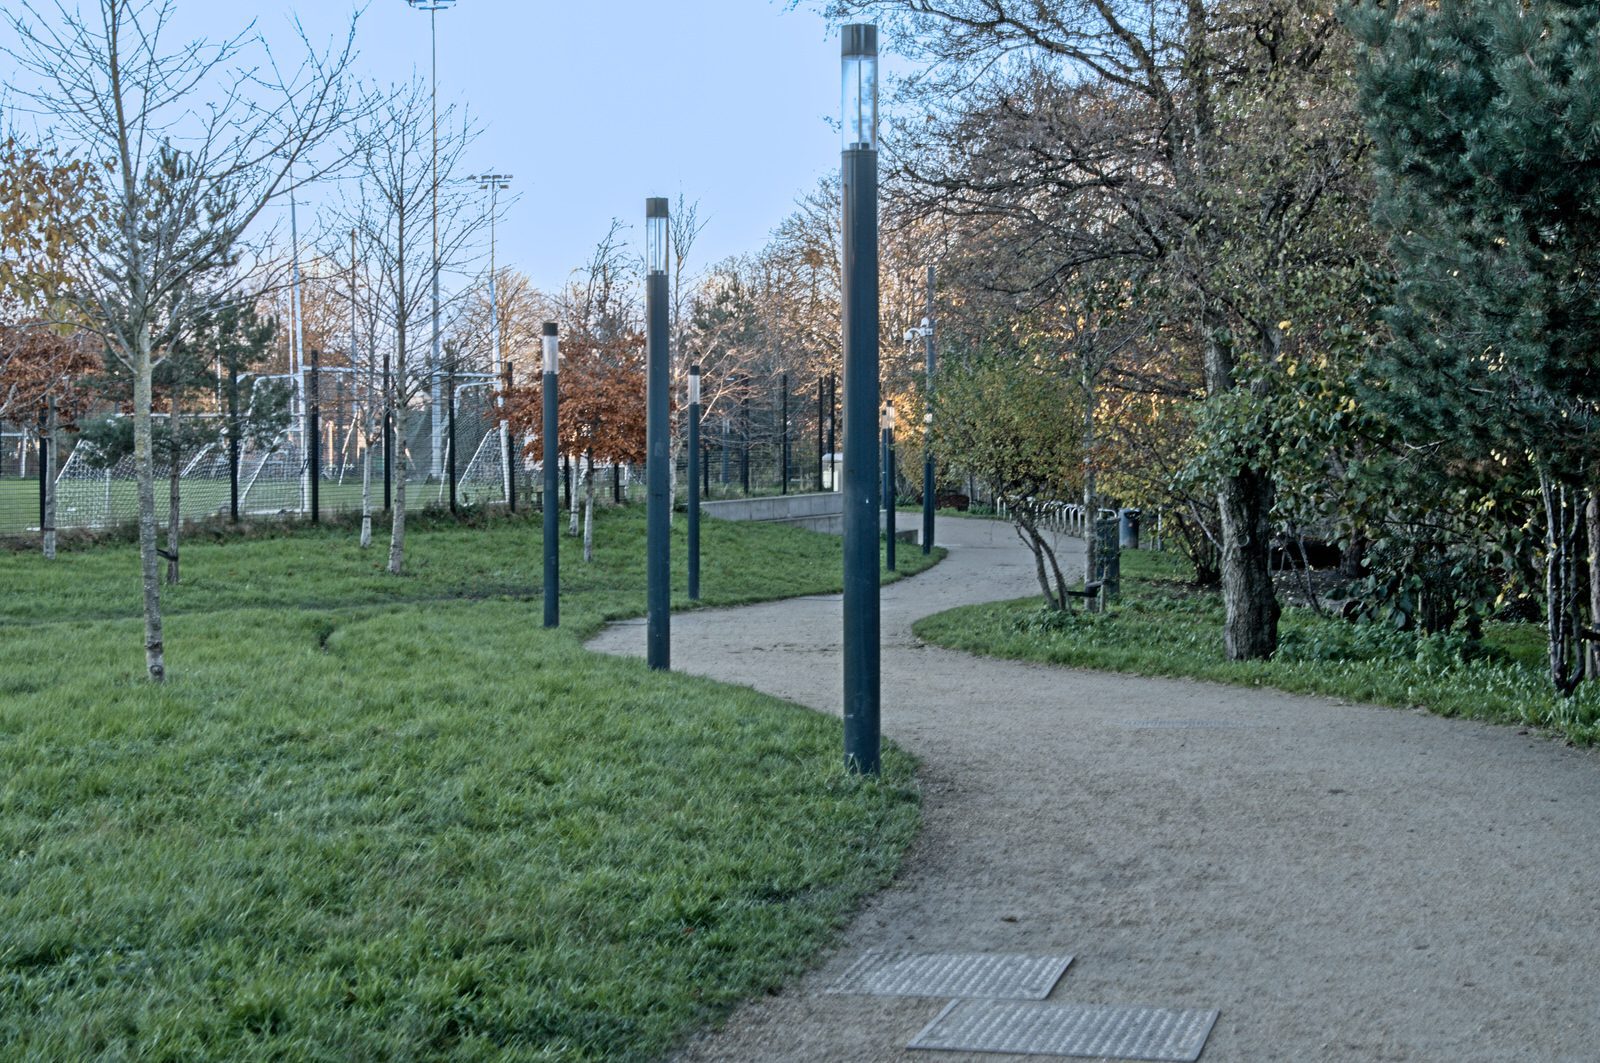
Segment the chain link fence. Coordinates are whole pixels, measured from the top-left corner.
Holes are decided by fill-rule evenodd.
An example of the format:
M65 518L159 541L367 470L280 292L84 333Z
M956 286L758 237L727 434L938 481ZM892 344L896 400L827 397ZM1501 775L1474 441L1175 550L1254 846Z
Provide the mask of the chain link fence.
M404 446L408 506L467 511L488 507L539 508L544 480L539 464L522 456L522 443L498 418L496 382L486 373L446 377L440 390L439 431L434 432L435 406L426 394L406 409L402 432L387 431L380 411L368 409L348 369L308 371L304 396L287 426L263 439L241 430L234 439L227 414L186 415L185 422L208 422L207 441L178 457L179 514L186 521L322 520L360 513L366 503L378 514L392 505L398 448ZM781 376L703 414L700 453L688 454L686 411L680 411L674 450L678 505L686 500L690 475L698 477L703 498L717 499L836 490L842 468L840 397L826 377L795 388ZM50 440L45 441L46 464L54 468L54 527L61 532L109 533L137 522L136 469L132 455L106 456L71 430L57 431L53 462ZM9 422L0 424L0 540L36 542L45 526L38 425ZM582 499L586 476L594 476L597 500L604 504L642 503L647 495L643 466L591 463L582 455L564 455L562 461L562 507ZM171 462L154 462L158 520L164 524L170 512ZM900 498L920 500L921 471L900 465ZM981 504L982 486L961 476L954 497Z

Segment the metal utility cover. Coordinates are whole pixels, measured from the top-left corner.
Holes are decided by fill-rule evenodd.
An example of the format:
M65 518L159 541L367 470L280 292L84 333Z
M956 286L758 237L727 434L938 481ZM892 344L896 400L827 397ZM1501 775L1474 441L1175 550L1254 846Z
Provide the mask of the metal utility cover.
M897 996L972 997L1038 1000L1045 999L1072 961L1072 956L1038 956L1003 954L906 954L868 950L828 989L827 993Z
M955 1000L908 1044L908 1048L1154 1061L1158 1063L1192 1063L1198 1059L1219 1012L1145 1007L1116 1007L979 1000Z

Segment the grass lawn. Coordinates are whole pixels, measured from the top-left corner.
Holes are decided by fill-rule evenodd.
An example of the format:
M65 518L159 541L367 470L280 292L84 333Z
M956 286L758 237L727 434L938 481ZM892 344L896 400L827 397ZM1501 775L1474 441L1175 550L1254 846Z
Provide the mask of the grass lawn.
M740 998L777 985L820 948L864 895L888 881L917 825L909 759L890 749L881 783L845 777L837 722L753 693L585 652L578 642L606 619L643 612L643 514L636 509L601 514L593 565L566 539L562 630L541 629L538 520L417 532L405 578L380 572L382 545L362 553L346 529L188 547L185 585L167 593L170 682L158 688L143 681L132 546L71 551L51 565L29 554L0 556L0 1058L625 1060L654 1058ZM706 522L705 605L838 589L840 541L791 528Z
M1569 700L1554 695L1544 668L1542 629L1529 624L1489 624L1482 647L1468 648L1460 636L1419 637L1376 624L1352 624L1303 609L1284 607L1279 654L1267 662L1228 662L1222 652L1223 607L1218 593L1197 591L1185 582L1192 575L1178 556L1145 551L1122 552L1123 602L1107 614L1047 614L1038 598L958 608L920 621L913 630L930 642L972 652L1076 667L1257 685L1399 707L1421 706L1440 714L1526 724L1553 730L1580 745L1600 740L1600 697L1588 683Z

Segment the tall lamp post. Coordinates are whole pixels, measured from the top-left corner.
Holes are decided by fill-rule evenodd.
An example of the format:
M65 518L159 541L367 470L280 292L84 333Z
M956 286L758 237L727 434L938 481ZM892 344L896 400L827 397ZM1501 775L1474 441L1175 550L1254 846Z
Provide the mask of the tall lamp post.
M921 339L925 344L926 374L923 451L924 449L922 535L922 552L928 555L933 547L936 497L936 477L931 435L932 418L931 405L936 367L935 322L934 298L936 275L936 267L930 264L927 268L927 294L926 313L919 327L907 330L904 340L909 344Z
M667 198L648 198L646 206L647 429L647 662L650 669L665 670L670 666L670 566L669 562L670 506L669 485L672 472L669 442L668 258L669 254L669 215Z
M428 12L430 16L432 139L431 163L432 270L432 333L429 375L432 391L432 414L430 421L432 476L440 475L442 439L441 434L443 414L440 375L442 359L440 321L440 248L438 218L438 182L437 61L437 13L452 7L457 0L406 0L413 9Z
M544 627L553 628L559 625L559 514L557 505L560 487L557 446L559 347L558 328L555 322L544 322L542 330L542 418L544 490L542 503L543 521Z
M504 378L498 310L496 260L497 191L508 189L513 176L509 174L486 173L468 178L479 183L479 191L488 191L490 195L490 219L491 237L489 275L489 287L492 371L496 379ZM515 510L512 480L512 456L508 423L504 416L507 385L496 398L495 405L502 411L498 421L503 492L510 510Z
M853 23L842 28L842 147L843 257L842 327L844 358L843 523L844 571L843 621L844 725L845 764L848 771L875 776L880 771L880 625L876 435L879 391L879 300L877 206L877 26Z
M700 467L701 368L698 364L690 365L688 376L688 454L689 490L687 516L688 553L687 564L688 596L693 602L700 599L699 579L700 575Z

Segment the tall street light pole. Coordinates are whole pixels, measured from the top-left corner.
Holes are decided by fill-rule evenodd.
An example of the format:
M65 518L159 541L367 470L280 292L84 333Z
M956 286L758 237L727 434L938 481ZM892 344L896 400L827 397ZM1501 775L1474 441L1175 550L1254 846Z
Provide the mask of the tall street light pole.
M699 581L700 573L700 467L701 369L698 363L690 366L688 374L688 454L689 490L687 516L688 553L687 562L688 596L693 602L700 599Z
M542 434L543 438L542 453L544 478L543 517L544 627L553 628L559 626L559 508L557 504L560 487L557 447L559 350L558 326L553 322L544 322L542 332Z
M844 354L843 527L844 552L843 641L845 763L848 771L874 776L880 771L880 639L878 482L876 434L879 392L879 307L877 181L877 26L851 23L842 29L843 350Z
M442 457L442 439L443 401L440 379L442 360L441 340L440 249L438 218L439 182L438 178L437 51L437 13L452 7L457 0L406 0L413 9L429 12L430 18L432 138L431 171L432 259L432 330L430 376L433 409L430 421L432 475L440 476Z
M923 515L922 552L928 555L933 547L936 497L935 465L932 447L932 415L931 406L936 367L935 322L934 298L935 294L936 268L930 264L927 268L927 293L926 312L920 327L907 330L905 340L909 344L920 338L925 343L926 373L924 426Z
M669 215L667 198L648 198L646 204L647 437L647 664L653 670L667 670L670 666L670 565L669 561L670 507L669 484L672 471L669 443L668 259L669 255Z
M490 195L491 246L490 251L489 283L492 371L497 381L504 378L498 310L496 255L497 191L508 189L513 176L508 174L486 173L468 178L478 182L480 191L488 191ZM503 413L506 397L504 387L494 403L502 412L498 420L503 493L509 508L514 509L512 494L512 458L509 427Z

